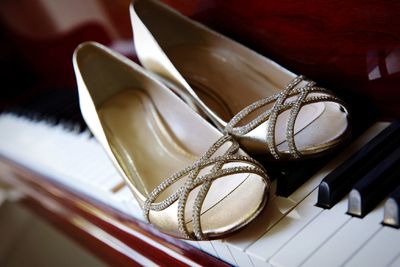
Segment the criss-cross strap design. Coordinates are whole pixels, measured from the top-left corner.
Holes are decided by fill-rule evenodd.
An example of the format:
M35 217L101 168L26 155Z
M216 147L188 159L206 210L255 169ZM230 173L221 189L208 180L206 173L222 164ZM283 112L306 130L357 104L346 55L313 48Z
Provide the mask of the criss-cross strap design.
M178 228L183 238L190 239L205 240L206 238L202 231L201 224L201 209L204 201L213 181L219 178L230 175L244 173L251 173L256 174L264 178L269 186L269 180L263 167L255 160L247 156L239 155L239 144L229 135L225 135L217 140L204 155L190 166L174 174L165 180L150 193L144 204L144 216L149 222L149 215L150 211L160 211L165 209L172 205L175 201L178 201ZM200 189L197 194L192 209L192 219L194 236L188 233L185 221L185 210L188 197L191 191L200 185ZM164 200L158 203L154 203L160 194L177 181L186 178L184 184ZM226 150L222 156L213 156L224 144L229 142L231 143L230 147ZM240 166L236 166L230 167L225 165L230 163L241 163ZM199 176L200 172L206 168L209 168L209 170Z
M294 130L295 122L302 106L313 103L322 102L334 102L343 106L344 104L340 99L334 96L327 89L315 86L315 82L311 81L300 75L287 84L283 91L262 99L256 101L243 109L232 118L225 128L224 132L229 133L235 136L242 136L249 132L268 120L268 126L266 140L267 145L274 158L279 159L281 155L277 148L275 140L275 129L278 116L283 112L290 109L290 114L289 114L286 126L286 141L288 142L289 152L293 158L298 158L302 155L295 145ZM272 103L274 103L271 108L263 112L250 122L242 126L237 126L237 124L254 111ZM303 80L308 82L305 86L300 87L298 86ZM321 93L324 95L317 95L309 96L310 93ZM298 96L294 100L289 99L294 96Z

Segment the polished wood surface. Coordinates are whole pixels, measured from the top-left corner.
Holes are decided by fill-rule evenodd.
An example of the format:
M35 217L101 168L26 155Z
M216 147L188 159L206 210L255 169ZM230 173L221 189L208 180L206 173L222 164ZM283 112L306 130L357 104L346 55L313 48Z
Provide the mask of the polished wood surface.
M18 188L24 195L22 202L62 231L72 237L100 258L113 266L134 266L144 264L135 256L137 252L160 266L186 266L190 265L172 254L153 245L156 243L183 257L202 266L228 266L228 265L181 241L161 233L148 224L141 222L85 196L73 191L64 185L53 181L22 166L5 158L0 157L0 180L9 185Z

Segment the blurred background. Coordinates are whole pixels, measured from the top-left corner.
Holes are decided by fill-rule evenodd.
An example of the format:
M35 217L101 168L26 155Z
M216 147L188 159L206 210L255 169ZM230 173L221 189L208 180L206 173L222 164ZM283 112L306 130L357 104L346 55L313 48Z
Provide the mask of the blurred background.
M233 0L229 1L217 0L165 0L165 2L187 15L231 37L276 61L294 72L304 74L339 94L359 110L376 110L384 117L397 117L400 113L399 97L400 65L400 1L316 1L275 1L253 0L247 1ZM73 120L79 120L76 103L75 84L71 60L74 48L83 41L91 40L100 42L133 59L135 59L128 8L131 0L2 0L0 4L0 69L2 83L0 101L0 110L12 108L34 110Z

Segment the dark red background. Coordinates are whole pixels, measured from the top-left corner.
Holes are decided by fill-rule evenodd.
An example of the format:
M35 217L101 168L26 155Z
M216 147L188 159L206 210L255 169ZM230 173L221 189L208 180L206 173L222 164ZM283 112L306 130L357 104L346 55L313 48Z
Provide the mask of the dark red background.
M227 0L163 0L168 4L197 20L237 40L297 73L305 75L334 91L350 102L354 109L360 113L371 111L377 108L382 116L390 118L400 117L400 92L398 88L400 84L400 1L395 1L349 0L311 1ZM95 40L119 50L128 56L134 58L128 8L130 0L95 0L91 1L100 7L109 21L109 25L102 24L97 21L81 19L80 23L64 31L57 31L44 1L18 0L20 1L1 1L0 6L0 52L0 69L3 79L2 96L0 103L1 108L20 103L26 103L38 92L75 88L71 59L73 49L81 42L88 40ZM75 5L77 9L84 8L79 1L69 1L69 5ZM117 44L124 43L123 49ZM113 35L108 29L113 29Z

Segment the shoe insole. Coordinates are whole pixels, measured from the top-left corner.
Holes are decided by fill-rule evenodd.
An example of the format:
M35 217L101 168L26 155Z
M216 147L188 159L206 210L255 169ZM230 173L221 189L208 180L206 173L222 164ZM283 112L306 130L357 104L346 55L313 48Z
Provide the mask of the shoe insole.
M258 100L282 91L285 85L280 85L275 82L283 79L268 76L268 64L252 66L251 60L245 60L241 56L215 46L184 45L167 48L166 53L179 72L195 90L200 88L202 91L196 91L205 103L220 116L227 121L248 105ZM312 150L320 144L327 145L343 133L347 127L347 119L343 116L334 121L332 127L326 127L326 123L333 123L325 119L332 118L339 113L340 105L330 102L324 103L315 103L303 106L296 120L295 126L296 142L299 149ZM286 135L286 125L290 110L279 114L276 126L276 137L275 141L280 150L287 150ZM264 111L272 107L272 104L249 115L244 122L248 122ZM307 127L311 125L317 125L329 130L319 134L315 139L313 131L320 131L315 127ZM209 91L208 95L204 95L204 91ZM302 82L302 87L307 82ZM282 71L282 75L288 75ZM289 99L294 100L296 96ZM308 136L313 136L312 140Z
M166 124L148 95L139 90L131 89L121 91L112 97L101 106L98 111L104 129L112 150L130 182L145 196L171 175L187 167L200 157L208 148L196 155L191 154L179 142ZM215 180L203 205L204 211L216 204L244 181L248 175L242 173L236 177L228 177ZM169 188L159 197L158 201L163 200L174 192L184 183L185 179L182 179ZM193 135L194 142L197 138L205 138L197 135L194 130ZM193 203L195 197L191 197L187 203ZM191 192L197 193L198 188Z

